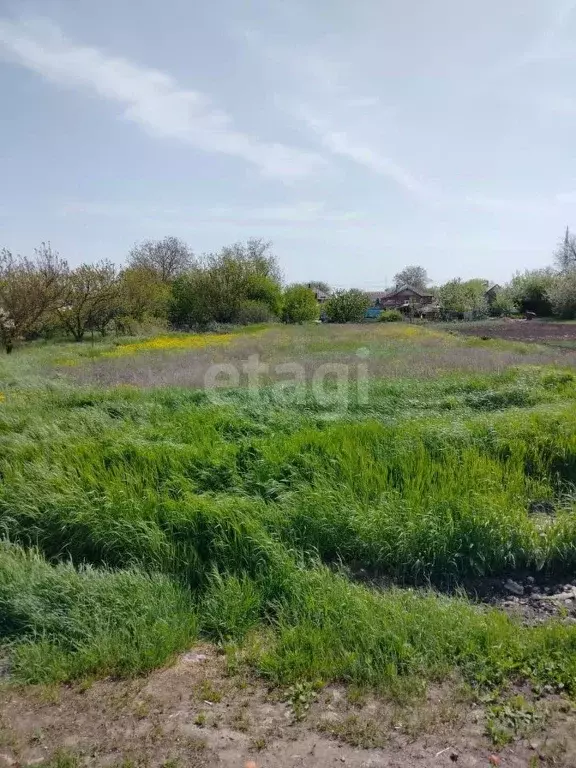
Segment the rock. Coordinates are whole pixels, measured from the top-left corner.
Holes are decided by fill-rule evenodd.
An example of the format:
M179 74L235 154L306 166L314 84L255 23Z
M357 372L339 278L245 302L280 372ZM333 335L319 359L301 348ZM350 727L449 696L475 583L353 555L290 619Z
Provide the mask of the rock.
M526 583L531 586L533 586L535 583L535 578L532 576L528 576L526 579Z
M504 584L504 588L509 592L515 595L520 596L524 595L524 587L511 579L508 579Z
M573 592L559 592L559 593L540 596L540 600L559 602L560 601L567 601L571 602L576 597Z

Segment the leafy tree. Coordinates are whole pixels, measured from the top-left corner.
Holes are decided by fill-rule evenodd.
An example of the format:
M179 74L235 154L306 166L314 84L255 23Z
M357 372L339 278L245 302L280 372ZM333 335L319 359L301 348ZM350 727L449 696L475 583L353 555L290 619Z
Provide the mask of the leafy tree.
M567 272L576 269L576 236L570 233L569 229L567 226L564 239L559 244L555 252L555 261L558 267L561 272Z
M291 285L284 291L282 315L282 320L287 323L299 323L299 324L317 319L319 314L319 306L314 293L312 289L303 285Z
M338 323L355 322L359 322L364 319L366 311L371 303L370 298L363 292L357 289L352 289L345 291L340 291L336 292L328 299L324 305L324 310L329 321Z
M430 281L426 270L420 266L414 265L412 266L408 266L395 275L394 278L396 288L406 284L420 290L425 290Z
M522 312L533 312L539 316L550 316L552 312L552 305L548 295L554 284L555 274L553 270L549 268L518 273L513 277L509 285L508 290L516 308Z
M328 295L331 293L331 289L330 285L326 282L322 281L311 281L307 283L308 287L314 291L318 291Z
M229 260L241 264L248 265L250 272L271 278L275 282L279 284L282 282L282 274L276 258L272 252L272 242L257 238L250 238L244 243L238 242L230 246L224 247L218 255L221 261Z
M282 294L279 269L275 258L270 252L270 244L259 240L250 240L244 245L239 243L225 248L218 253L208 255L198 267L181 276L173 283L170 318L177 325L205 325L211 322L228 323L241 323L241 316L246 316L246 302L256 302L267 307L269 315L277 315L281 312Z
M550 302L554 315L564 319L572 319L576 318L576 270L573 269L555 277L547 293L547 297Z
M132 268L141 268L155 272L162 283L169 283L192 267L194 263L194 254L188 245L178 238L169 236L161 240L146 240L134 246L131 250L128 257L128 265Z
M57 315L64 329L71 334L75 341L82 341L87 330L98 330L104 336L111 321L122 314L122 292L115 266L111 262L103 261L95 264L83 264L69 273L67 277L65 301L57 310Z
M482 279L473 279L466 281L462 281L460 277L449 281L439 288L438 293L438 298L443 309L454 313L475 312L479 314L488 312L488 307L485 295L487 287L487 281Z
M169 319L172 324L178 327L191 326L204 326L216 320L218 315L219 299L218 293L215 289L208 271L201 269L195 269L182 275L175 280L172 286L169 307Z
M489 311L491 315L497 317L508 316L512 314L517 310L513 299L508 288L498 291L498 292L489 306Z
M44 321L58 306L62 299L65 287L64 280L68 270L67 264L51 247L49 243L42 243L32 259L13 254L7 249L0 250L0 341L8 354L12 351L16 339L39 331Z
M156 271L143 267L128 267L122 271L119 277L119 289L121 296L122 314L141 323L148 318L166 319L170 294L170 287L162 281Z

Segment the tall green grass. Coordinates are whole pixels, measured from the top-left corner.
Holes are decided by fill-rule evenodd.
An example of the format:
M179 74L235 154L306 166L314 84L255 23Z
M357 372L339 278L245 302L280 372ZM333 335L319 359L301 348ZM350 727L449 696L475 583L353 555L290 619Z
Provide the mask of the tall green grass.
M204 393L172 389L142 392L134 389L16 392L0 405L0 535L14 543L0 548L0 635L9 646L13 673L21 680L66 680L86 674L134 674L160 664L192 641L198 631L220 642L244 642L256 632L267 638L250 657L255 669L279 683L304 678L386 684L401 676L439 677L456 668L475 681L496 683L515 677L574 690L576 629L557 625L523 629L498 611L486 611L462 599L396 589L380 593L355 584L343 573L366 567L407 583L444 585L471 576L510 573L522 567L563 573L576 565L576 521L573 488L576 477L576 387L572 373L551 369L528 369L487 376L450 377L426 382L377 383L368 405L352 400L347 411L331 421L311 400L301 407L266 391L258 402L246 392L229 392L222 406L211 405ZM556 507L553 519L531 514L531 502L545 500Z
M438 581L530 567L561 571L574 567L576 534L572 488L576 475L576 409L568 398L528 409L513 407L486 413L468 409L448 416L441 411L392 420L371 418L326 422L302 414L289 425L272 415L256 420L238 404L215 408L195 393L172 391L145 393L117 391L54 396L35 405L17 405L0 410L0 531L11 540L40 548L48 557L115 567L136 565L168 573L199 587L213 566L250 572L286 547L306 556L363 565L401 578ZM529 513L531 503L542 499L556 505L557 516L545 520ZM481 392L478 382L469 382L464 395ZM539 380L544 391L549 385L548 372ZM454 381L444 385L454 395Z
M52 567L37 553L24 551L12 545L2 544L0 548L0 638L10 650L10 672L15 679L25 682L62 682L88 675L133 675L152 669L165 663L176 653L189 646L197 635L197 620L189 594L164 576L133 570L113 571L85 567L78 570L66 562Z

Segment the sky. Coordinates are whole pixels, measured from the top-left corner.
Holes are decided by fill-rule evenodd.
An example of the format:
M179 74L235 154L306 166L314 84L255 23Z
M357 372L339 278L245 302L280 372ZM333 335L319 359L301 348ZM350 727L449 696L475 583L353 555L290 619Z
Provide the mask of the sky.
M209 3L169 0L0 0L0 245L27 255L42 241L49 241L72 265L105 258L120 264L135 241L174 235L186 240L199 255L253 236L271 240L287 281L325 280L335 287L383 288L405 264L422 264L436 284L456 276L504 282L516 271L548 265L567 224L576 229L576 0L486 0L482 2L402 0L213 0Z

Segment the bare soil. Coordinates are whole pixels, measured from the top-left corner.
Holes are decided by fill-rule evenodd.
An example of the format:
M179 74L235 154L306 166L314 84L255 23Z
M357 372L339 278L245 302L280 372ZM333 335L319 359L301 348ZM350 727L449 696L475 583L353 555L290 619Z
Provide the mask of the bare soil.
M467 768L497 764L511 768L551 765L576 766L576 715L567 701L552 697L534 702L538 715L532 724L499 751L487 733L487 714L479 698L458 684L438 686L404 704L385 696L377 697L357 689L332 686L312 696L306 716L297 722L292 706L280 690L268 690L262 682L226 673L225 658L209 646L200 646L179 658L175 665L144 678L130 681L109 680L76 686L5 688L0 693L0 766L48 765L63 768L70 766L163 766L172 768L216 766L242 768L252 760L258 768L279 768L349 766L356 768L426 768L458 765ZM489 762L493 755L501 762Z
M557 323L538 320L510 319L496 321L488 321L484 323L464 324L458 324L455 329L462 334L482 337L497 338L508 340L516 340L525 342L552 343L556 345L565 343L572 349L572 343L576 344L576 324L564 323Z

